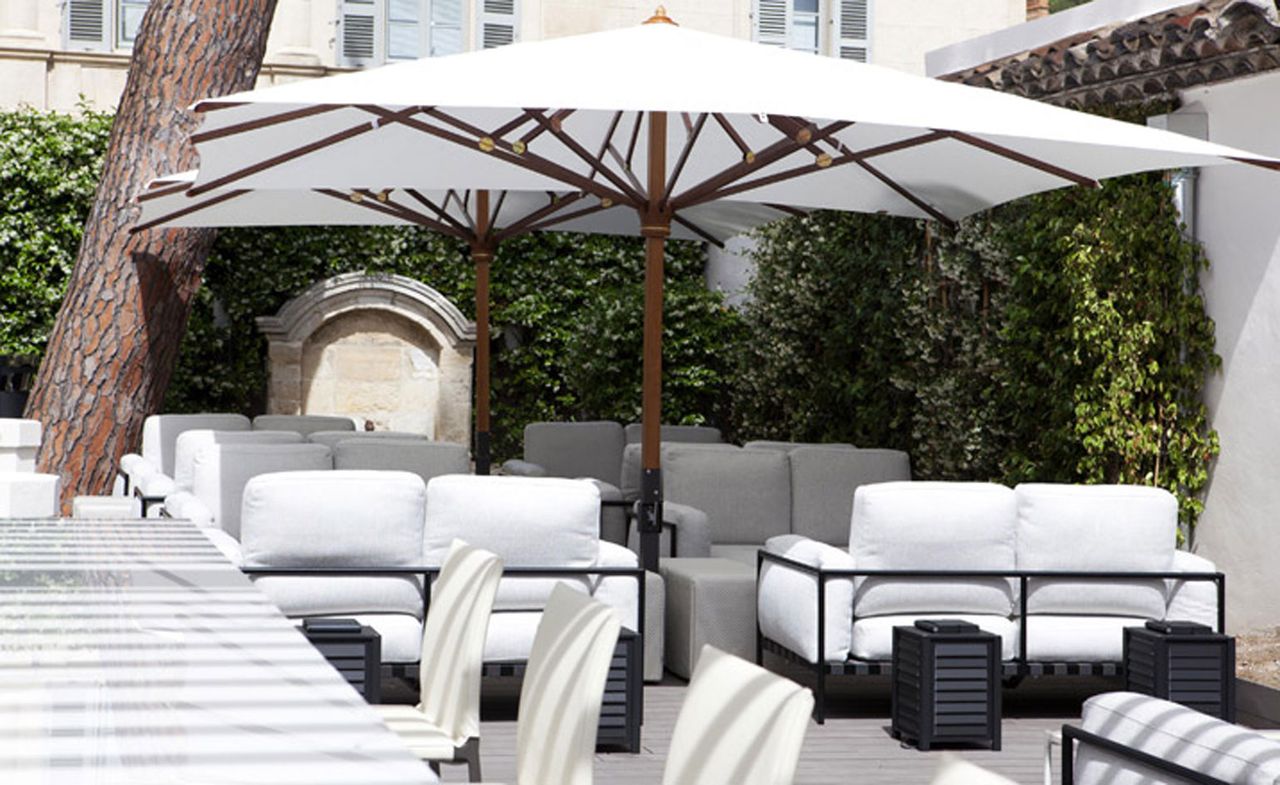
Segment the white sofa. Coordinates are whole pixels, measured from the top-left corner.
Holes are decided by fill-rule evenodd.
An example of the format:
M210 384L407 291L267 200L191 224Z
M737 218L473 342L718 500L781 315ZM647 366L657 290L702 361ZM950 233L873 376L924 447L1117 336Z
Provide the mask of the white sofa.
M1129 692L1113 692L1090 697L1083 706L1081 725L1063 727L1063 785L1145 785L1149 783L1180 785L1211 781L1220 785L1280 783L1280 742L1169 701Z
M140 453L128 453L120 459L120 480L115 487L123 495L139 495L138 486L146 478L158 473L171 478L175 470L177 438L187 430L203 429L223 432L251 430L251 421L242 415L221 413L206 413L202 414L175 414L151 415L144 420Z
M961 618L1001 637L1006 673L1035 676L1045 672L1112 672L1122 655L1122 628L1142 625L1146 619L1183 619L1219 626L1218 588L1213 581L1174 581L1175 573L1215 573L1213 564L1176 548L1177 504L1169 492L1151 487L1024 484L1014 489L984 483L906 482L864 485L854 494L848 548L839 548L794 534L768 539L756 594L759 626L763 646L811 665L877 673L891 657L892 627L927 618ZM996 571L1009 577L983 578L838 576L823 579L825 615L819 636L817 577L789 564L787 560L823 570ZM1116 572L1161 574L1147 579L1028 578L1024 607L1019 575L1038 572L1063 573Z

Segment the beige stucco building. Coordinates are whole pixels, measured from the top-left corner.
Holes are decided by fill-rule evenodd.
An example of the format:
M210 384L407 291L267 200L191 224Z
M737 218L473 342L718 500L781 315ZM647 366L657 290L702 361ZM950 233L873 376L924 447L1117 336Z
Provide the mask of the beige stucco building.
M520 40L532 40L634 25L652 14L657 0L279 0L260 82L264 84L325 75L337 69L380 64L389 61L458 52ZM715 33L868 61L923 74L925 51L1022 22L1026 17L1026 0L664 0L669 15L682 25ZM3 0L0 4L0 109L26 105L44 109L74 110L81 98L97 108L113 108L123 88L130 48L149 0Z

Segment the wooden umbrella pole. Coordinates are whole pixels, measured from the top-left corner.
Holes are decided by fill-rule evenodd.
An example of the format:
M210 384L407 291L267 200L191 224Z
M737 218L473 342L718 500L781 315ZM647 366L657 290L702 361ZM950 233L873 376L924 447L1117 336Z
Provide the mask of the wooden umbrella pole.
M645 569L656 572L658 568L663 496L660 451L662 388L663 291L665 242L670 233L671 216L666 203L666 168L667 114L663 112L648 112L648 204L642 215L642 233L645 238L645 300L643 346L642 440L642 468L639 528L642 564Z
M476 236L471 246L471 254L475 269L476 327L476 348L475 353L476 413L474 454L476 475L488 475L491 469L490 438L490 314L489 301L490 267L495 252L490 230L489 191L481 190L476 193Z

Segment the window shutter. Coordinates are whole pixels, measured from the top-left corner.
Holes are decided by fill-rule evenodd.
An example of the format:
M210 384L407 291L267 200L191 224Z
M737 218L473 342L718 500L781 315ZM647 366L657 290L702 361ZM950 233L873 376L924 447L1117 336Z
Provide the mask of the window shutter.
M419 0L388 0L386 40L387 44L386 60L410 60L422 57L424 53L423 16L422 6Z
M516 42L517 16L516 0L478 0L479 10L479 34L478 47L486 49L505 45Z
M119 0L119 6L118 29L117 34L119 47L131 47L135 40L140 29L143 18L150 0Z
M65 35L68 49L85 50L102 50L110 48L108 37L109 28L106 4L109 0L65 0Z
M786 47L788 40L788 11L791 0L756 0L753 29L754 39L759 43Z
M850 59L862 62L870 62L870 0L839 0L839 13L837 19L837 56L843 59Z
M463 8L464 0L432 0L430 14L430 31L429 52L430 56L442 56L460 53L465 50L463 32Z
M338 37L338 62L345 66L364 66L379 62L384 27L381 21L382 0L341 0Z

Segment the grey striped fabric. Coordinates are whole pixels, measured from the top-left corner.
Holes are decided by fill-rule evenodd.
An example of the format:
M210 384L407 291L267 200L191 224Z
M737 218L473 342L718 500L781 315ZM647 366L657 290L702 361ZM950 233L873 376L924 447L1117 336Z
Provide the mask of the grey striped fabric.
M320 785L437 783L435 775L404 748L355 692L265 597L189 522L163 519L103 520L0 520L0 766L4 783L157 782L263 782Z

